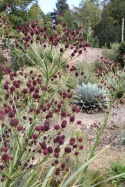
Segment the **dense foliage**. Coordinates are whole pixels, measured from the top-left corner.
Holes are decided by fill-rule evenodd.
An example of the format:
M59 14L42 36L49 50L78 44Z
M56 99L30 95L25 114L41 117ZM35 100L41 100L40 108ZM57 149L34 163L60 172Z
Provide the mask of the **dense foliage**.
M110 44L110 43L117 42L121 42L121 32L122 18L124 18L125 16L125 2L124 0L118 1L120 0L112 0L105 4L103 10L102 8L101 20L95 27L94 29L96 37L97 35L98 37L100 42L100 46L105 46L103 45L107 44L109 48Z
M14 27L18 25L22 25L27 21L31 21L37 19L37 21L41 22L42 15L43 13L41 9L38 4L38 1L36 0L28 0L24 1L20 0L11 0L8 2L4 0L3 0L0 5L0 13L5 12L6 12L6 15L11 25Z

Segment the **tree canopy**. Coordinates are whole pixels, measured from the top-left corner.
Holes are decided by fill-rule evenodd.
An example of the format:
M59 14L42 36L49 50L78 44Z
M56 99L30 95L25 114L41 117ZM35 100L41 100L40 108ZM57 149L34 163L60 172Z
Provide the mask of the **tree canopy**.
M95 33L98 37L100 41L100 45L103 46L106 44L108 45L106 46L110 46L110 43L115 42L120 42L121 40L121 32L122 18L125 18L125 1L123 0L109 0L111 1L106 4L105 5L102 11L102 14L100 22L96 25L94 29Z
M68 9L69 11L69 7L67 3L67 0L57 0L56 7L56 8L55 12L60 15L64 15L64 14Z
M6 0L3 0L1 4L0 5L0 12L4 12L5 11L8 18L10 22L13 26L22 25L27 21L32 21L34 19L38 19L40 21L41 19L42 11L38 4L38 1L36 0L9 0L9 2L6 2Z

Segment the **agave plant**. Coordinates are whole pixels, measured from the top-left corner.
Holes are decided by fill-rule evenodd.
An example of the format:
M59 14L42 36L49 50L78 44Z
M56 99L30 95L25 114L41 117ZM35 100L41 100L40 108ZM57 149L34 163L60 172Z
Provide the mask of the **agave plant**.
M96 111L101 110L105 108L108 108L109 106L110 101L108 97L107 92L104 88L99 88L97 84L96 83L94 84L89 83L91 82L86 83L88 84L82 83L82 85L77 85L75 92L74 101L74 103L78 105L83 111L91 111L95 110L93 111L98 110Z

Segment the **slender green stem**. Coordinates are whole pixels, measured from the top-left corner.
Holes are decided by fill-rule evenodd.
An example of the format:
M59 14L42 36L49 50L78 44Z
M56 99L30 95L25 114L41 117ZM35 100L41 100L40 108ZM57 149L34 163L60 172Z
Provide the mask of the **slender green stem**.
M34 122L31 126L29 130L28 136L30 137L33 131L35 124L36 115L34 115L34 121L33 119ZM40 101L38 107L39 109L39 107L43 102L45 95L46 91L43 91L42 95L40 99ZM48 86L49 82L49 79L47 77L46 80L45 86Z
M40 99L40 101L38 106L39 108L40 104L42 104L45 96L46 91L43 91L43 93ZM49 77L46 77L45 87L46 86L48 86L49 82Z
M102 134L107 125L110 114L110 112L112 108L114 102L116 98L116 97L115 95L111 103L110 102L110 106L108 112L105 117L102 127L99 132L100 133L97 133L96 139L94 145L92 149L88 160L89 160L93 157L99 142ZM84 171L84 176L87 172L87 170L89 165L87 166L86 167ZM84 179L85 178L81 179L84 180Z
M6 183L5 187L10 187L11 183L11 179L8 179Z

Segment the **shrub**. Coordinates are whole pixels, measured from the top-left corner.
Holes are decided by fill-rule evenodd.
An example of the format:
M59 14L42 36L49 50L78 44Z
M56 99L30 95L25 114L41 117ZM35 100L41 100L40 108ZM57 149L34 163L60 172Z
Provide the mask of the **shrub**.
M116 73L110 72L110 73L103 77L101 82L102 82L105 88L107 88L113 98L114 96L119 99L123 98L125 94L125 71L123 70L118 70L120 71L116 71Z
M114 43L110 44L110 49L106 48L103 48L102 52L103 56L107 58L116 62L117 62L118 51L119 49L120 44L118 43Z
M82 83L82 85L77 85L75 92L74 99L74 103L76 104L84 111L90 112L102 110L109 107L109 101L107 93L107 91L102 88L100 88L96 85L98 84L92 84L88 82L87 84Z
M117 143L120 145L125 146L125 129L120 136Z
M2 80L4 73L3 72L3 68L5 64L7 61L6 57L4 57L4 56L1 52L0 54L0 82Z
M7 37L8 38L10 34L11 36L11 34L13 31L11 26L10 25L8 20L7 19L6 15L3 13L1 13L0 16L0 35L1 39L3 39Z
M76 70L75 75L78 71L79 76L77 76L76 75L76 80L77 78L78 77L77 84L80 84L81 85L83 81L86 85L88 82L93 83L97 82L97 80L93 71L92 65L91 65L86 62L83 62L76 65Z
M111 171L110 172L110 176L114 176L120 174L125 173L125 165L122 161L118 161L116 162L111 162L110 165ZM124 185L125 181L125 175L122 176L117 178L112 181L113 184L122 185L120 186Z
M119 47L118 51L117 60L121 65L121 67L124 67L125 61L124 63L125 57L125 42L122 42Z

